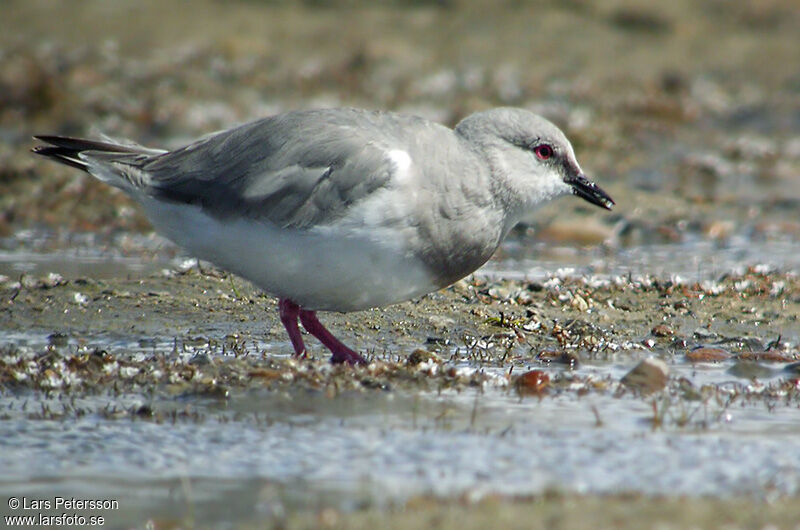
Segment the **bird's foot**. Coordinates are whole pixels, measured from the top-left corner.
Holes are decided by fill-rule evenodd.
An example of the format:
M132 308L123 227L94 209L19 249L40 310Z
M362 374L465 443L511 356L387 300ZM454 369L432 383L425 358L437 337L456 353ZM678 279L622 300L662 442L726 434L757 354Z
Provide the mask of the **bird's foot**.
M300 321L305 329L319 340L332 352L331 362L335 364L346 363L351 365L360 364L364 365L368 364L367 360L359 354L345 345L340 341L328 330L319 322L314 311L303 310L301 309L299 315Z
M367 360L359 354L342 343L328 330L319 321L314 311L303 310L295 303L288 299L280 299L279 304L279 310L280 318L286 329L296 354L299 357L305 357L306 350L298 324L298 319L305 329L332 352L331 362L335 364L345 363L351 365L359 364L368 365Z
M332 352L331 363L336 364L340 364L345 363L351 365L367 365L368 361L362 356L353 350L341 344L341 348L328 347Z

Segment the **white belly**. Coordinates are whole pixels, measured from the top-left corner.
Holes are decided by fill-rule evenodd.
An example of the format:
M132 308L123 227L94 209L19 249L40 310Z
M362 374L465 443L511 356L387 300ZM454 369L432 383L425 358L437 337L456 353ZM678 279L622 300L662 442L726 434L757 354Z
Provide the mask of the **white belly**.
M140 198L147 214L157 231L200 258L209 261L250 281L268 293L280 298L289 298L304 308L314 310L351 311L383 306L413 298L437 289L430 272L408 250L404 233L383 228L346 228L333 226L317 227L310 230L281 229L265 221L232 218L222 221L205 214L199 207L183 204L162 202L149 198Z

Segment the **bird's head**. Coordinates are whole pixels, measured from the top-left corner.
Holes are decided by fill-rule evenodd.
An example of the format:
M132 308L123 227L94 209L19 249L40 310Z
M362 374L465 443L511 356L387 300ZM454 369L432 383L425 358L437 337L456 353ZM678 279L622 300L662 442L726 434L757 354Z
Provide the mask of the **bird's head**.
M491 167L494 184L499 186L499 195L517 210L517 215L521 216L545 201L566 194L573 194L593 204L609 210L614 206L615 202L606 192L586 177L577 161L571 144L559 128L541 116L522 109L510 108L499 108L470 115L456 126L455 131L484 153Z

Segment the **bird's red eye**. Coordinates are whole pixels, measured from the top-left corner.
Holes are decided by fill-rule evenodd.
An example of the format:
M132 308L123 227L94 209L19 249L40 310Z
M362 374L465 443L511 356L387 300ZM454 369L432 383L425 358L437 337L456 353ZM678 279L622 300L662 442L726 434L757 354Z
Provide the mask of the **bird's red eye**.
M542 144L534 147L534 152L538 158L542 160L546 160L552 157L554 153L552 146L546 144Z

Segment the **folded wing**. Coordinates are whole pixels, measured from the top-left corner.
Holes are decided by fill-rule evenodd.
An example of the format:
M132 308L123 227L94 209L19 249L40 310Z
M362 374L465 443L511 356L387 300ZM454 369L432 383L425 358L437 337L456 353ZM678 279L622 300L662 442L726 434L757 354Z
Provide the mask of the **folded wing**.
M214 217L223 218L233 215L266 220L282 227L304 228L333 221L346 215L349 207L387 185L391 180L395 167L380 139L380 114L361 111L334 114L320 110L289 113L264 119L215 134L175 151L165 152L123 142L90 140L53 136L37 136L49 145L35 147L33 152L85 171L134 195L143 194L163 200L197 205Z

